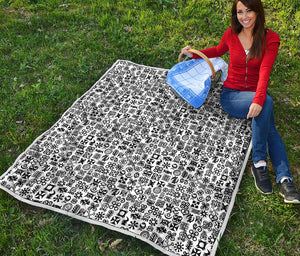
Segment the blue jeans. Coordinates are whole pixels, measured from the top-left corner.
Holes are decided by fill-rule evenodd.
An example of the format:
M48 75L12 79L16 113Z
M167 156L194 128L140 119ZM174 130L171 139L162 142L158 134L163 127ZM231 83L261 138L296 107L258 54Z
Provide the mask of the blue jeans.
M288 177L292 179L286 152L285 147L281 138L276 129L274 121L273 102L271 97L268 93L261 113L256 117L252 118L252 159L254 163L256 163L261 160L267 161L267 153L268 153L274 168L276 176L276 181L278 184L282 177ZM220 98L221 105L226 112L232 116L238 118L246 118L249 110L249 108L252 103L255 93L250 91L241 91L225 88L223 88Z

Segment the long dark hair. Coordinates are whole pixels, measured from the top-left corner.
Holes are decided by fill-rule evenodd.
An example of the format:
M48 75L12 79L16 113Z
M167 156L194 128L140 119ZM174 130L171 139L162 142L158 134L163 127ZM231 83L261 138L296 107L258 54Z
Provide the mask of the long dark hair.
M232 7L231 24L233 30L237 35L241 32L243 27L240 23L237 18L237 4L239 1L243 3L244 5L257 14L255 25L253 29L253 41L248 58L249 59L255 58L256 57L258 58L262 56L262 52L263 46L266 47L265 38L266 29L265 28L265 18L264 9L261 0L239 0L235 0Z

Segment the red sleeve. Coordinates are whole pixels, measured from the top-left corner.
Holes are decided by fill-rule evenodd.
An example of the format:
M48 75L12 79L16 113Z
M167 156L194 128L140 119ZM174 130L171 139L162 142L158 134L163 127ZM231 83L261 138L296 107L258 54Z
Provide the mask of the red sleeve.
M263 106L266 97L270 74L274 63L278 53L278 49L280 44L280 39L279 35L272 31L268 31L271 35L270 36L266 38L266 43L267 49L263 57L263 59L260 68L259 74L259 78L255 95L253 101L253 103L257 103L261 106Z
M223 55L229 50L228 43L228 37L230 36L231 32L231 28L228 28L223 35L221 40L218 46L213 47L202 50L200 51L203 53L209 58L213 58L222 56ZM193 59L200 59L201 57L196 54L193 54Z

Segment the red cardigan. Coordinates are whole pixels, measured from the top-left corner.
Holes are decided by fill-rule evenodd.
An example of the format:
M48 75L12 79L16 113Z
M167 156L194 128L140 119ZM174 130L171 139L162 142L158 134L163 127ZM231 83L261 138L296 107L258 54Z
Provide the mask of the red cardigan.
M224 87L244 91L251 91L256 92L254 97L253 102L263 106L266 96L270 73L278 52L280 41L279 35L269 29L265 37L267 51L263 46L262 58L254 58L247 61L245 51L236 33L229 27L224 34L218 46L209 48L201 51L209 58L219 57L225 54L229 49L230 57L228 75L227 79L224 82ZM198 55L194 54L192 58L200 58Z

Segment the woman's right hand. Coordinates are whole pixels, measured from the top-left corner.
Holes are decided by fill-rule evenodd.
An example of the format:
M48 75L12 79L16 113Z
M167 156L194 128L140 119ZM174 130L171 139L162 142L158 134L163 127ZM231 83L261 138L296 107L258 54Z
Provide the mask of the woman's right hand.
M182 48L181 53L184 54L190 58L194 57L193 56L193 54L187 51L191 49L191 46L187 45L186 47Z

